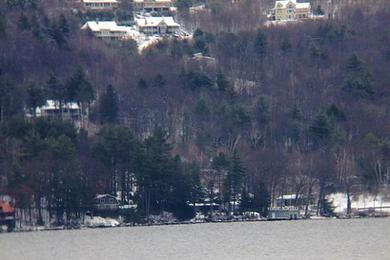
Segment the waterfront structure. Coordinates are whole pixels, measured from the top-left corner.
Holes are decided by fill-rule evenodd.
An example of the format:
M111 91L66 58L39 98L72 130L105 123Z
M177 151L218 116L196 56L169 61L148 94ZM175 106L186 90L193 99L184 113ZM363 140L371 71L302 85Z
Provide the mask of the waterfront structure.
M119 210L119 202L115 196L108 194L98 194L94 199L94 210L100 212L115 212Z
M276 208L272 208L268 209L268 213L267 218L269 220L293 220L298 219L300 216L300 212L298 208L294 207L280 207Z
M141 33L143 33L146 35L170 35L179 33L180 29L180 25L174 21L173 17L152 17L138 16L135 20L137 30Z
M270 18L275 21L286 21L306 19L310 17L311 15L311 6L309 2L298 2L295 0L284 0L280 1L276 1L273 9L271 9Z
M86 9L93 10L110 10L114 9L118 7L118 0L82 0L84 8Z

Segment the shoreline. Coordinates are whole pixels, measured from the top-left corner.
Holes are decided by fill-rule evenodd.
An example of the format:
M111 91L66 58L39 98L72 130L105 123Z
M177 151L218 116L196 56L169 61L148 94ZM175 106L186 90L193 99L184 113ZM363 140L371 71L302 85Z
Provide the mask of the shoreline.
M82 225L78 227L67 227L63 226L55 227L47 227L37 226L22 230L16 230L9 232L0 232L0 237L2 233L3 234L21 233L38 232L61 231L79 230L98 229L103 229L128 228L144 227L163 226L191 225L208 224L216 224L235 223L258 222L278 222L311 221L319 221L334 220L369 219L388 218L389 216L370 216L366 217L318 217L310 218L288 219L280 219L276 220L266 219L230 220L208 221L183 221L177 222L155 223L143 224L133 223L129 223L123 224L116 226L98 226L94 227L85 225Z

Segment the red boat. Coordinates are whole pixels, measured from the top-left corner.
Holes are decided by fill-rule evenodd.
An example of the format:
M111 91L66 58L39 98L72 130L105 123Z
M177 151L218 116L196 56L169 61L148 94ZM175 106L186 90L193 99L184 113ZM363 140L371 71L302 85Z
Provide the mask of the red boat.
M5 225L6 227L7 225L7 231L11 232L15 227L15 210L9 202L4 202L0 201L0 227Z

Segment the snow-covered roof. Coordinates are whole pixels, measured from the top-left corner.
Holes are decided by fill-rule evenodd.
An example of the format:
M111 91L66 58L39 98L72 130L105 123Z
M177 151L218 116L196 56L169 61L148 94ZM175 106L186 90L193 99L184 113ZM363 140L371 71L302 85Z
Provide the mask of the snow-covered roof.
M164 23L169 27L179 27L180 25L174 21L173 17L138 17L134 19L138 27L155 27L163 23Z
M135 3L140 3L149 2L164 3L170 3L173 1L171 0L134 0Z
M88 21L82 26L82 30L83 29L89 28L91 31L96 32L105 30L108 31L122 31L126 32L130 30L131 30L131 28L126 26L118 26L116 22L114 21Z
M115 0L81 0L85 3L116 3L119 1Z
M55 100L47 100L45 105L39 108L39 110L58 110L60 106L60 102ZM75 102L65 102L62 104L62 108L65 109L71 109L78 110L79 108L78 104Z
M287 199L285 200L292 199L296 199L296 194L286 194L288 195L284 195L277 198L278 199Z
M275 4L275 8L286 8L289 3L290 3L294 4L296 8L300 9L301 8L310 8L310 4L311 3L307 2L300 3L295 0L282 0L280 1L276 1Z
M116 197L110 194L99 194L97 195L96 195L95 199L102 199L100 198L110 197L116 199Z
M125 26L118 26L116 22L114 21L89 21L82 26L81 29L90 29L91 31L95 33L104 31L115 32L121 32L126 34L126 36L136 39L138 36L139 38L139 32L132 28L133 27Z

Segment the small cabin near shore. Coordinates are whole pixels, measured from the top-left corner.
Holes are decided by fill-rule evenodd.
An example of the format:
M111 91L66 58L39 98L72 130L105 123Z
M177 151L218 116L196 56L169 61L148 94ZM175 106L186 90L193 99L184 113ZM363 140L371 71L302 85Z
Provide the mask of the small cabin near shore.
M109 194L98 194L94 199L94 207L93 207L96 212L105 212L109 213L109 212L113 213L119 210L119 203L118 199L114 196Z
M272 208L268 209L268 213L267 218L269 220L295 220L299 218L300 218L300 212L298 208L294 207L283 207L279 208Z

